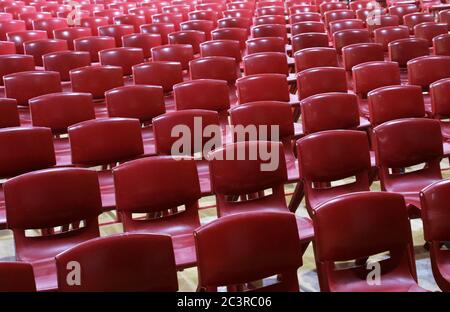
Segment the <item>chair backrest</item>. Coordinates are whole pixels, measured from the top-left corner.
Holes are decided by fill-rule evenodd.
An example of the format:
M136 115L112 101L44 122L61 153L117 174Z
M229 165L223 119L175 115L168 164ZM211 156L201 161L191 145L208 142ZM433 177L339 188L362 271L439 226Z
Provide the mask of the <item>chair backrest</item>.
M191 20L180 23L181 30L193 30L203 32L206 39L207 40L211 40L211 31L213 31L215 27L215 23L214 21L206 20ZM210 11L205 11L205 12L214 14L216 12Z
M246 56L243 60L244 66L244 75L251 75L269 73L274 73L287 75L289 74L289 70L287 58L285 53L277 52L265 52L261 53L257 53Z
M15 43L15 45L17 53L22 54L24 53L23 44L24 42L34 40L44 39L48 39L48 36L46 31L38 30L24 30L20 31L16 31L6 33L7 40Z
M0 40L4 40L8 39L6 34L10 32L23 31L27 30L26 29L26 25L24 21L20 20L1 20L0 23Z
M68 128L71 150L72 163L87 166L93 166L113 164L135 158L143 155L144 151L140 123L138 119L118 118L105 118L103 119L89 120L73 125Z
M279 37L283 38L284 42L287 43L287 32L286 27L285 25L269 24L264 24L266 25L261 25L255 26L251 28L251 33L253 38L268 37Z
M95 12L94 11L94 16L90 17L84 17L80 19L80 26L90 28L93 36L97 36L98 34L98 27L101 26L105 26L109 24L108 17L100 16L95 16L99 11Z
M308 48L297 51L294 55L295 64L295 68L296 72L300 72L307 69L319 67L339 67L338 62L338 56L335 49L327 47L316 47L314 48Z
M91 61L94 62L98 62L99 60L98 52L102 50L115 48L116 44L114 38L107 36L91 36L89 37L79 38L74 40L74 47L75 51L85 51L90 53Z
M143 33L135 33L128 35L122 36L122 43L123 47L127 47L138 48L142 49L143 57L147 59L151 57L151 48L162 45L161 36L157 34Z
M331 92L340 92L347 93L347 82L345 69L336 67L318 67L305 70L298 73L297 78L298 93L299 99L304 99L310 96L317 94Z
M321 20L321 16L319 13L313 12L305 12L301 13L293 14L289 16L289 20L291 25L300 22L310 21L314 21L318 22Z
M58 291L68 292L73 291L96 292L103 291L122 292L135 292L178 291L177 273L171 237L167 235L149 234L120 234L107 237L94 239L80 244L56 256L56 267L58 279ZM81 266L80 282L70 286L67 282L70 271L67 269L74 260Z
M241 50L245 50L245 43L248 37L248 32L246 28L219 28L212 31L211 34L213 40L232 40L239 41Z
M35 292L36 290L35 279L32 265L28 263L16 262L0 262L0 292Z
M388 86L375 89L368 93L369 110L370 122L374 127L387 121L404 118L420 118L425 117L425 107L421 87L413 85L400 85L396 86Z
M150 123L153 118L166 112L164 101L164 92L162 86L146 85L129 85L126 86L115 88L106 92L105 95L106 103L109 117L135 118L139 119L142 123Z
M366 280L368 271L363 268L353 267L339 270L334 266L335 262L348 261L367 257L389 251L391 258L380 263L382 267L381 274L381 281L383 281L384 268L390 268L387 272L397 269L404 272L405 277L417 279L414 256L411 230L404 199L400 194L381 192L361 192L339 196L333 199L317 208L314 219L316 264L318 269L320 287L322 291L332 291L346 288L339 276L346 271L355 271L347 276L355 283ZM370 220L369 225L353 221L358 220Z
M224 17L226 18L219 19L218 22L218 28L241 28L249 30L251 25L252 25L252 20L251 18L243 17Z
M446 9L448 10L443 10L439 12L438 16L439 22L447 23L450 27L450 9Z
M373 129L373 143L379 169L379 174L382 188L385 189L392 182L396 182L409 173L402 174L394 173L390 173L389 169L397 169L406 168L423 163L427 164L420 172L414 171L414 174L421 174L437 177L441 177L440 167L439 164L443 154L442 136L439 121L425 118L406 118L386 122L378 126Z
M36 127L22 128L10 128L0 129L0 176L2 179L12 177L27 172L40 169L52 167L56 164L51 130L47 128Z
M300 102L303 130L305 134L313 133L326 130L349 129L355 129L360 125L358 102L356 96L352 94L331 92L311 96L305 99Z
M27 261L53 257L60 252L83 241L99 236L98 216L101 212L101 202L100 191L97 173L88 169L76 168L56 168L41 170L27 173L9 180L4 184L5 202L8 225L14 233L17 260ZM41 236L30 236L25 232L29 229L41 229ZM59 230L54 228L62 226ZM22 194L28 194L25 198ZM38 252L34 249L38 247Z
M226 111L230 108L229 89L227 82L222 80L208 79L199 79L180 83L174 86L174 93L175 105L177 110L195 109L214 110L212 111L222 112Z
M56 93L48 94L33 98L29 100L29 104L30 108L32 125L36 127L47 127L51 129L54 134L58 134L67 133L67 128L72 125L86 120L95 119L94 105L93 102L92 95L88 93L60 92L62 93Z
M194 231L200 224L198 213L199 201L201 197L201 192L197 170L196 160L188 158L177 159L171 156L154 156L126 162L113 169L117 211L120 212L125 231L129 232L146 230L146 232L161 233L173 235L179 235ZM141 217L137 218L132 215L146 213L146 218ZM184 210L179 208L184 205Z
M337 32L339 31L346 30L363 30L365 27L364 22L358 19L346 19L342 20L334 21L329 24L330 30L330 34L333 35Z
M19 113L17 105L17 101L14 99L4 98L0 98L0 129L2 128L13 127L20 127L20 122Z
M374 61L384 61L384 50L381 44L373 43L358 43L354 44L348 45L342 48L342 55L343 59L344 67L346 71L351 71L354 66L362 63Z
M262 101L280 101L289 102L290 98L289 93L289 88L286 75L280 74L259 74L257 75L253 75L240 78L236 81L237 94L239 103L241 104L249 102Z
M174 24L168 23L152 23L150 24L140 25L141 32L142 33L159 34L161 37L162 43L163 45L168 43L168 34L175 31L175 27Z
M233 85L238 77L236 62L234 58L221 56L211 56L209 57L204 57L198 58L189 62L189 69L191 80L202 79L207 79L224 80Z
M291 25L291 35L294 36L298 34L304 33L308 33L312 32L317 33L325 33L325 24L321 22L317 21L306 21L302 22L299 22Z
M198 275L200 291L216 291L219 286L229 286L227 290L234 291L238 289L237 285L275 275L280 276L277 283L271 285L258 287L254 291L299 291L297 272L298 267L302 264L300 253L300 243L294 214L278 212L250 212L223 217L197 229L194 233L198 260ZM249 259L260 259L255 262Z
M408 61L421 56L430 55L429 46L427 40L419 38L405 38L392 41L388 44L389 57L390 61L397 62L400 67L406 67Z
M390 15L394 15L398 16L401 22L402 25L403 23L403 17L408 14L413 13L419 12L420 9L414 4L410 4L404 5L398 4L400 5L393 5L388 8L388 11Z
M56 30L54 30L54 38L64 40L68 43L67 44L69 50L74 50L74 45L73 41L78 38L86 37L92 35L92 32L90 28L86 27L67 27L69 28L64 28Z
M356 17L354 11L346 9L342 9L344 10L335 10L323 13L323 17L326 24L328 28L330 24L330 23L334 21L344 20L349 19L353 19Z
M99 56L99 60L101 65L108 65L117 66L121 67L124 76L130 76L132 73L132 66L139 64L144 62L144 57L142 48L121 47L119 48L115 48L102 50L98 52Z
M408 75L408 80L409 84L420 85L424 90L428 89L430 84L438 80L445 78L450 78L450 56L435 55L437 56L425 56L416 58L412 60L407 63Z
M46 31L49 38L54 38L54 34L53 31L58 29L67 28L68 26L67 19L61 18L53 18L49 19L45 18L43 19L39 19L35 20L32 22L34 30L41 30Z
M366 21L367 27L371 35L374 36L374 31L379 28L387 27L392 26L399 26L400 24L400 20L398 16L394 15L381 15L376 19L372 19L370 23L369 24L369 19L366 19Z
M433 14L419 12L421 13L410 13L403 16L403 24L409 27L411 34L414 34L414 27L419 24L421 23L428 22L434 22L435 18Z
M181 156L185 155L192 156L197 153L201 153L202 158L206 156L204 152L210 152L206 149L211 149L215 147L221 146L221 138L218 113L214 111L195 109L180 111L168 112L153 119L153 126L155 141L156 152L160 155L170 155ZM205 127L209 127L211 131L205 131Z
M53 39L42 39L38 40L28 41L24 42L24 53L27 55L33 55L36 66L43 66L42 57L44 54L59 51L63 51L68 50L67 42L65 40Z
M7 75L3 77L5 88L5 93L6 97L16 99L18 105L27 106L28 104L28 100L34 97L46 94L58 92L62 91L60 76L58 72L48 71L27 71Z
M117 16L113 17L114 24L123 25L132 25L134 28L134 32L137 33L140 31L140 26L146 23L146 20L144 16L137 15L131 14L124 14L126 15Z
M444 118L450 115L450 101L448 95L450 91L450 78L445 78L447 79L442 79L434 82L430 85L431 105L431 113L433 117L440 118Z
M255 53L270 52L276 52L285 53L286 49L285 48L285 43L283 38L277 37L262 37L250 39L246 41L247 55Z
M15 44L13 42L5 41L0 41L0 55L11 54L15 54L16 52Z
M284 15L263 15L265 16L260 16L255 18L254 25L256 26L266 24L273 24L286 25L286 20Z
M188 44L172 44L168 45L151 48L152 59L155 61L166 61L177 62L181 63L183 70L187 70L189 67L189 61L194 60L194 54L192 46Z
M62 81L70 81L70 70L91 65L90 53L83 51L59 51L55 52L46 54L42 56L44 68L47 71L54 71L59 73Z
M421 38L427 41L429 46L431 47L433 43L433 38L439 35L444 34L448 34L448 27L447 23L425 22L414 26L414 31L416 39L417 38Z
M375 61L373 62L368 62L357 65L352 68L353 84L354 92L360 97L365 98L368 92L380 87L392 85L400 85L400 69L398 63L386 61L380 62Z
M291 38L292 44L292 50L295 52L301 50L301 49L317 47L329 47L329 39L327 34L323 33L304 33L302 34L296 35Z
M242 59L240 48L240 45L238 41L230 40L212 40L210 41L204 42L200 44L200 49L201 57L218 56L229 57L233 57L238 64Z
M342 49L347 46L352 44L365 43L370 43L370 36L369 32L365 29L345 29L347 30L342 30L334 32L333 36L333 40L335 48L338 54L342 54Z
M437 36L433 38L433 45L434 51L436 55L443 55L450 56L450 34L443 34Z
M206 37L204 32L203 31L193 30L184 30L180 31L171 33L168 34L169 44L187 44L191 45L193 49L193 53L196 54L200 52L200 45L201 43L206 41Z
M267 141L289 141L293 139L294 131L292 109L286 102L268 101L261 101L259 102L251 102L233 107L229 112L231 124L235 127L243 127L243 129L249 129L249 133L241 133L237 132L233 137L234 141L254 141L258 140ZM252 133L251 127L253 127L254 133ZM276 137L273 131L277 131Z
M117 66L99 66L87 66L71 70L70 71L70 78L73 92L80 92L91 93L94 99L99 99L104 98L105 92L111 89L122 86L124 85L123 76L123 71L121 67Z
M385 51L389 50L388 49L388 44L393 41L400 39L409 38L409 31L408 27L404 26L388 26L384 27L378 28L374 30L374 42L383 45Z
M121 41L122 36L134 33L134 26L130 25L107 25L105 26L99 26L98 28L98 32L100 36L109 36L114 38L116 43L117 48L122 46L122 39Z
M183 69L181 63L177 62L163 61L157 61L155 62L148 62L140 64L133 66L133 75L134 83L136 84L153 85L162 86L165 93L172 91L174 85L183 81Z
M3 78L6 75L26 71L31 71L35 70L35 64L34 57L30 55L14 54L7 54L5 55L0 55L0 79L1 77L0 85L4 85Z

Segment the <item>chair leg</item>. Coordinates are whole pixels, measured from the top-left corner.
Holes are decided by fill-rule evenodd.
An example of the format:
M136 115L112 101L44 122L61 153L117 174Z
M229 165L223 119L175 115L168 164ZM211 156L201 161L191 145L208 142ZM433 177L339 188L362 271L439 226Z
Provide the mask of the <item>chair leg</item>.
M298 182L297 183L294 192L289 203L289 205L288 207L291 212L295 212L300 204L304 196L304 192L303 183L304 182L300 181Z

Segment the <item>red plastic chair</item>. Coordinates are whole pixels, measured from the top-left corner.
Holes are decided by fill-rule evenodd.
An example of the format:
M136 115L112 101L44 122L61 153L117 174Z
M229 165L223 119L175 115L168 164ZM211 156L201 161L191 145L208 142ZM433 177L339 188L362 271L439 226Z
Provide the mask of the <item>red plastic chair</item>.
M255 3L242 1L234 1L236 2L227 3L226 6L228 10L239 10L243 9L251 11L254 11L255 9Z
M193 49L193 53L196 54L200 52L200 45L201 43L206 41L205 33L201 31L193 30L185 30L181 31L175 32L168 34L169 44L187 44L191 45Z
M374 43L360 43L348 45L342 48L342 52L343 64L346 71L351 71L354 66L362 63L374 61L384 61L384 50L382 45Z
M67 44L65 40L53 39L39 39L41 40L36 40L24 42L23 47L24 45L24 53L28 55L32 55L34 57L34 61L37 66L43 66L43 55L48 53L68 50Z
M124 76L130 76L132 73L132 66L139 64L144 62L144 57L142 49L136 48L121 47L117 48L103 50L99 51L99 59L101 65L109 65L118 66L122 68Z
M398 86L390 86L378 88L368 93L369 113L371 124L375 127L387 121L404 118L425 118L425 110L421 87L413 85L400 85Z
M437 55L443 55L450 56L450 34L443 34L437 36L433 38L433 43L434 53Z
M284 16L285 14L285 10L284 6L280 5L276 6L277 5L272 5L274 6L269 6L257 8L255 13L257 17L273 15L280 16Z
M191 21L198 21L202 20L209 21L213 22L213 25L216 26L218 18L219 12L218 10L202 10L196 9L196 11L192 11L188 13L188 19Z
M174 45L169 45L151 48L151 52L153 61L163 61L180 62L183 70L187 70L189 67L189 61L193 60L194 56L193 47L188 44L172 44Z
M201 154L200 158L196 161L200 184L200 187L202 196L211 194L211 185L208 164L204 159L206 155L203 153L208 151L204 149L207 142L210 149L221 146L221 134L214 132L208 135L203 131L207 127L220 127L219 116L217 112L207 110L193 109L188 110L169 112L153 119L153 126L155 138L156 152L158 155L185 156L193 156L198 153ZM189 129L191 135L188 146L185 145L177 147L176 144L184 134L181 132L173 133L175 127L181 125L185 129ZM198 120L201 119L201 133L194 132L195 127L198 127ZM213 140L213 142L208 141Z
M343 68L331 67L320 67L316 68L312 68L299 72L297 76L298 96L300 100L304 99L310 96L317 94L331 92L340 92L347 93L347 84L346 73Z
M250 19L253 17L253 13L251 10L243 9L227 9L229 10L224 10L222 13L225 19L226 18L243 18Z
M149 62L136 65L132 67L134 83L139 84L162 86L165 93L171 92L173 90L173 86L178 83L183 81L183 75L181 63L177 62L161 61L156 62Z
M286 75L284 74L260 74L256 75L252 75L239 78L236 82L237 93L239 104L258 101L274 101L289 102L293 105L298 104L297 100L292 97L292 101L289 91L289 87Z
M90 28L93 36L98 36L98 27L103 26L105 26L109 24L108 17L96 16L92 16L94 17L89 17L81 18L80 21L80 26ZM96 11L94 14L97 13Z
M381 19L377 18L380 16L386 15L386 9L382 8L374 8L372 4L372 8L362 8L355 10L356 18L361 20L364 21L366 26L369 27L370 25L377 24L382 24L376 21ZM398 18L399 17L395 16L394 17L398 19ZM368 2L365 3L370 3L370 1Z
M8 223L14 234L16 256L18 260L32 262L38 290L45 290L56 289L56 282L54 256L59 253L82 242L99 236L98 216L101 212L101 202L97 174L91 170L71 168L59 168L57 169L47 169L33 172L8 180L4 185L6 207ZM29 229L40 229L40 236L28 237L25 232ZM25 193L30 194L25 198L21 195Z
M366 43L370 43L370 36L369 32L365 29L349 29L345 30L334 32L333 36L333 40L334 46L338 54L341 55L342 53L342 49L347 46L353 44Z
M94 292L106 291L115 292L137 292L178 291L178 283L171 238L167 235L147 234L121 234L86 241L56 256L56 263L58 279L58 291L69 292L73 291ZM75 260L82 269L80 284L71 285L67 283L70 265ZM130 265L123 265L123 261L127 262Z
M442 180L444 181L437 182L427 187L420 192L420 196L422 209L422 218L424 225L424 233L425 239L429 244L430 255L433 274L435 280L442 291L449 292L450 290L450 281L448 271L448 262L447 251L441 249L442 242L447 242L449 238L448 224L444 221L448 219L448 206L447 206L449 190L449 180Z
M414 27L419 24L421 23L428 22L434 22L435 20L433 14L428 13L424 13L420 12L422 13L413 13L407 14L403 16L403 24L409 27L411 35L412 34L414 34Z
M127 35L134 33L134 27L131 25L108 25L106 26L99 26L98 29L99 36L109 36L114 38L116 43L117 48L122 46L122 36Z
M327 130L337 130L341 129L356 130L360 125L360 121L357 97L352 94L331 92L311 96L305 99L300 102L302 119L302 127L305 135Z
M165 113L164 96L163 88L161 86L147 85L130 85L113 89L106 92L105 97L109 117L135 118L140 120L144 124L149 124L152 120L155 117Z
M114 23L114 17L118 16L122 16L124 13L124 12L118 9L105 9L107 10L103 10L95 12L94 13L94 17L98 17L107 18L108 23L106 24L109 25Z
M323 14L326 12L330 11L339 10L344 10L348 9L348 7L347 3L339 2L324 2L319 5L320 13Z
M343 195L333 199L316 209L314 228L316 233L315 248L315 255L320 287L321 291L334 292L418 292L426 291L418 286L411 230L403 199L400 195L381 192L362 192L358 193ZM366 258L389 250L389 258L377 262L380 267L379 283L368 283L370 276L370 263L343 268L336 268L336 262L357 260L362 257ZM371 220L369 225L362 222L354 222L354 220Z
M241 49L242 50L244 50L246 45L246 41L248 37L248 34L247 29L241 28L219 28L212 31L211 34L213 40L232 40L239 41Z
M182 20L184 21L188 19L188 13L190 10L190 6L185 4L186 3L182 3L178 4L172 4L167 6L163 6L162 9L162 13L165 14L169 13L177 16L181 16Z
M130 232L167 234L172 237L176 265L179 270L196 265L196 258L193 231L200 226L198 212L201 195L196 163L193 159L175 159L169 156L158 156L131 161L114 168L113 172L117 202L117 209L120 214L125 231ZM146 218L136 218L136 214L146 213ZM182 210L180 206L185 206Z
M412 60L407 63L408 75L408 80L409 84L420 85L424 90L428 89L430 84L438 80L445 78L450 78L450 56L422 56L424 57L419 57Z
M23 43L27 41L37 40L42 39L48 39L47 32L39 30L23 30L25 31L21 31L9 32L7 34L7 40L15 43L16 51L19 55L24 53Z
M324 21L327 27L329 27L331 22L335 21L351 19L356 19L355 12L351 10L342 9L344 10L335 10L323 13L323 17Z
M306 13L317 13L318 11L318 7L315 5L302 4L298 5L294 5L290 7L289 6L288 12L289 10L289 15L291 16L295 14Z
M255 53L270 52L275 52L286 53L285 43L283 38L279 37L264 37L260 38L256 38L250 39L246 41L247 55Z
M400 24L400 19L398 16L394 15L382 15L377 19L379 20L372 21L366 20L367 27L372 37L373 37L374 33L375 30L380 28L389 27L399 26Z
M383 45L385 51L389 50L388 49L388 44L393 41L400 39L410 38L409 37L409 29L405 26L387 26L389 27L384 27L375 29L374 32L374 42Z
M298 22L291 25L291 35L294 36L303 33L312 33L310 32L319 33L325 33L325 24L319 21L305 21L301 22Z
M283 75L289 76L289 68L287 58L285 53L277 52L264 52L262 53L256 53L248 55L243 59L244 73L246 76L250 75L270 73L285 74Z
M223 18L218 20L218 23L217 28L242 28L247 30L247 32L250 28L252 24L252 20L251 18L239 17L229 17L227 18Z
M270 37L278 37L283 38L284 42L287 43L287 33L286 26L284 25L271 24L267 24L265 25L261 25L252 27L251 29L251 33L253 38Z
M384 61L382 62L374 62L369 62L363 63L353 67L352 71L354 83L354 92L361 98L366 98L368 92L379 87L387 86L392 85L400 85L400 70L398 64L395 62Z
M201 57L218 56L229 57L233 57L237 63L241 62L242 58L240 49L240 45L238 41L230 40L210 40L212 41L207 41L200 44L200 51Z
M0 55L0 79L1 77L0 85L3 85L3 77L9 74L17 73L18 72L31 71L35 69L34 57L29 55L11 54L13 55Z
M67 41L67 43L69 50L74 50L74 40L78 38L87 37L92 35L91 29L86 27L71 27L69 28L64 28L56 30L54 30L54 38L57 39L62 39Z
M215 27L215 25L213 21L205 20L191 20L183 22L180 25L181 30L192 30L199 31L203 32L206 38L206 40L211 40L211 31L213 31ZM208 12L215 13L211 11L210 11L206 11Z
M90 59L90 55L88 52L76 51L61 51L43 55L43 63L45 70L59 72L62 81L70 81L70 70L91 65Z
M304 22L313 21L320 22L321 18L321 16L319 13L311 12L302 12L304 13L299 13L290 15L289 18L289 22L291 25L300 22Z
M337 32L339 31L346 30L364 30L365 27L364 22L358 19L344 19L346 20L342 20L334 21L329 24L330 30L330 34L332 35Z
M122 47L137 48L142 49L143 55L145 59L151 58L151 48L162 45L161 36L157 34L149 34L147 33L143 34L137 33L139 34L133 34L122 36Z
M0 21L0 40L6 40L7 38L6 34L10 32L22 31L26 31L26 26L24 21L18 20L3 20L5 21Z
M102 50L116 48L116 43L113 37L105 36L89 36L91 37L79 38L74 40L74 47L75 51L85 51L90 53L90 57L92 62L98 62L99 60L98 52Z
M338 62L338 57L335 49L326 47L318 47L316 48L308 48L295 52L294 56L296 72L300 72L307 69L319 67L339 67Z
M71 160L74 165L86 167L91 167L102 166L100 170L97 172L99 181L102 200L102 206L104 210L114 209L115 205L114 186L112 173L110 168L122 162L138 158L145 156L140 122L138 119L116 118L102 118L104 119L89 120L73 125L68 128L69 140L70 140Z
M131 14L142 17L144 17L145 21L145 23L151 23L151 16L158 13L158 10L153 8L147 7L138 7L136 8L132 8L128 10L128 13ZM138 31L139 33L139 28Z
M427 40L428 43L430 47L432 46L433 42L433 38L439 35L444 34L448 34L448 25L444 23L441 23L429 22L427 23L422 23L414 27L414 31L416 39L417 38L421 38Z
M140 27L141 33L158 34L161 36L161 40L163 45L168 43L168 34L174 32L175 28L173 24L167 23L150 23L152 24L147 24L143 25Z
M72 91L77 92L82 92L91 93L94 99L99 99L104 98L104 93L109 90L123 85L123 71L121 67L115 66L87 66L79 68L70 71L70 76Z
M324 33L304 33L292 37L291 39L293 52L299 51L299 50L307 48L320 47L330 47L329 42L328 35Z
M110 9L116 9L122 12L124 13L122 14L128 14L128 10L132 8L134 8L138 5L135 3L132 2L128 3L112 3L107 6Z
M50 93L58 92L62 92L60 77L59 73L50 71L28 71L26 72L20 72L7 75L3 77L5 88L5 93L6 97L12 98L17 100L17 104L23 106L28 106L28 100L34 97Z
M315 217L318 207L325 202L339 195L363 191L369 191L370 182L369 177L371 167L368 138L366 133L362 131L346 130L329 130L311 134L302 138L297 141L297 152L301 176L304 182L304 188L306 199L306 207L310 215ZM334 185L333 182L345 179L350 177L354 177L354 181Z
M33 271L33 267L29 263L13 262L0 262L0 292L35 292L36 290L35 280Z
M20 127L20 122L19 113L16 100L7 98L1 98L0 101L0 129L2 128L13 127Z
M53 31L56 30L68 27L67 20L63 18L53 18L49 19L43 18L45 19L39 19L32 22L34 31L35 30L42 30L47 32L47 34L48 38L53 39L54 35Z
M216 292L220 286L226 286L228 291L299 291L297 269L303 264L300 254L301 246L296 227L296 221L294 216L288 213L270 212L251 212L243 214L237 214L221 218L201 227L195 231L195 240L198 257L198 278L199 282L198 290ZM251 283L274 275L280 277L267 283L255 285ZM225 246L218 246L217 241L223 242ZM256 265L251 259L260 259ZM287 243L279 244L280 240ZM237 241L231 237L238 237Z
M438 119L447 119L447 116L450 116L450 103L448 99L448 93L450 90L450 78L446 78L433 82L430 86L429 91L431 98L431 108L429 113L433 118ZM450 138L450 126L448 122L441 120L441 132L444 140L448 141Z
M284 15L263 15L265 16L260 16L255 18L254 24L255 26L267 24L273 24L286 25L286 20Z
M117 16L113 17L113 20L114 24L119 25L130 25L134 27L134 32L139 34L140 30L140 26L146 24L146 20L144 16L135 15L131 14L127 14L125 15Z
M165 13L161 13L153 15L152 16L152 23L168 23L174 25L176 31L180 30L180 23L183 22L183 16L179 14Z
M57 15L58 13L69 12L73 9L70 5L65 5L57 3L48 3L41 6L41 11L45 12L49 12L51 13L53 17L57 17Z
M11 54L15 54L16 52L15 44L13 42L5 41L0 41L0 55Z
M209 57L204 57L198 58L189 62L189 68L190 76L191 80L202 79L209 79L224 80L229 83L230 91L231 96L235 97L234 83L238 77L237 66L234 58L229 57L217 56L213 56Z
M388 44L389 57L390 61L397 62L399 66L403 68L407 66L407 62L417 57L429 55L429 47L428 43L425 39L417 38L405 38L392 41Z
M446 9L448 10L443 10L439 12L438 17L439 22L446 23L450 28L450 9Z
M403 24L403 17L408 14L413 13L419 12L421 10L414 4L407 4L405 5L395 5L391 6L388 8L388 12L390 15L394 15L398 16L400 20L400 24Z
M373 142L378 164L381 187L383 191L394 192L402 194L405 199L410 217L421 217L420 207L419 192L425 187L433 183L442 179L440 167L440 162L443 155L443 148L440 122L436 120L421 118L407 118L387 122L373 129ZM412 172L399 172L399 169L405 169L409 167L421 164L425 162L425 166ZM397 169L391 173L389 169Z

